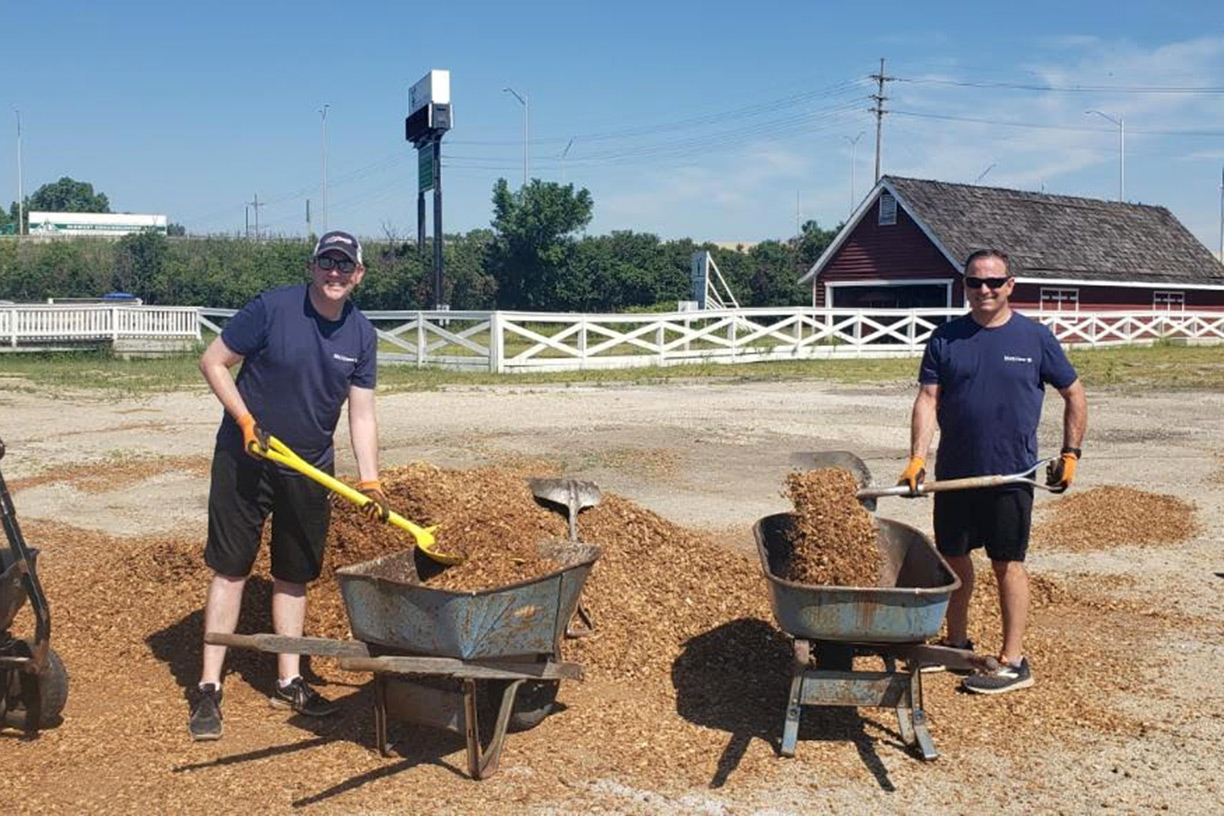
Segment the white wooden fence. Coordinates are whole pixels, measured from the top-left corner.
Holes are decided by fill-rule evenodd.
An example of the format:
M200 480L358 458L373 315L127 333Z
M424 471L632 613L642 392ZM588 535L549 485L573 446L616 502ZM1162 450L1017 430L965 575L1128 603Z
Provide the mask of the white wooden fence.
M170 340L197 341L201 338L199 310L191 307L30 304L0 305L0 343L9 348L52 349L104 343L116 344L128 340Z
M885 310L861 311L794 307L777 309L739 309L647 314L589 314L434 311L366 311L379 332L381 362L501 372L582 370L707 362L714 363L919 355L934 328L964 311L955 309ZM0 341L14 348L78 341L114 342L132 338L180 338L194 342L203 338L202 330L218 333L234 310L204 308L137 306L20 306L0 306ZM1163 338L1195 343L1224 343L1224 312L1156 311L1128 312L1092 312L1033 313L1068 347L1095 347L1151 343Z

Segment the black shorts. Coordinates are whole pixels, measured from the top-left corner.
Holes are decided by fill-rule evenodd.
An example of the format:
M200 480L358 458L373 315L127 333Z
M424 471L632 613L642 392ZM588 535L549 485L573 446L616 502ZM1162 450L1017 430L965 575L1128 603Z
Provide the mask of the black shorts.
M1034 495L1032 485L934 493L934 525L937 549L944 556L965 556L973 549L984 546L991 560L1024 562L1026 555L1030 531Z
M272 515L271 544L271 572L275 578L294 583L305 583L318 577L321 571L324 546L330 519L330 506L325 488L304 476L284 469L271 462L257 460L238 450L218 446L213 457L208 508L209 514L208 540L205 551L205 563L220 575L245 578L250 572L258 553L263 524Z

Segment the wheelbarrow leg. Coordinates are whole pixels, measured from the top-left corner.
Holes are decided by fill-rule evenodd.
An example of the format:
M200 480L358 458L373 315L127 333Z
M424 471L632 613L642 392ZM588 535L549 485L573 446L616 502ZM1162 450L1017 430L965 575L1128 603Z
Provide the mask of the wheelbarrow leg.
M497 771L501 753L517 690L524 681L520 679L509 683L503 693L493 733L487 746L481 747L477 697L478 680L468 678L464 680L464 699L468 765L469 773L473 779L480 780L493 775Z
M906 668L910 674L910 708L909 717L912 721L912 730L922 759L927 761L936 759L938 755L927 725L923 700L922 679L919 661L914 661L906 664Z
M802 707L802 689L804 676L809 666L811 652L809 640L795 639L793 646L794 658L792 680L789 694L782 740L780 747L780 754L785 757L793 757L796 751L799 725Z
M913 685L912 680L909 689L895 709L898 719L899 731L903 742L909 747L913 747L918 743L914 728L913 709L914 704L913 695ZM885 670L891 674L895 674L897 670L895 658L885 655L883 659Z
M375 706L374 710L375 730L375 740L377 748L383 757L390 756L390 748L387 723L386 686L387 682L386 675L382 673L376 673L374 680Z

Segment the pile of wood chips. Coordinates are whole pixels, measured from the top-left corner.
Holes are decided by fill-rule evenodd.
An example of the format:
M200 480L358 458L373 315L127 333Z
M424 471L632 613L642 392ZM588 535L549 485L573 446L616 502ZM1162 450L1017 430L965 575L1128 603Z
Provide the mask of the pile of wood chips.
M1129 487L1104 486L1077 493L1069 493L1052 505L1049 518L1034 527L1033 541L1075 551L1090 551L1125 545L1157 545L1181 542L1195 535L1198 529L1194 505L1173 496L1151 493Z
M841 586L877 586L882 561L873 518L855 497L858 487L853 474L845 469L827 468L792 473L787 476L785 493L795 508L796 522L791 535L791 553L782 570L781 578L805 584Z
M12 739L6 747L19 774L0 775L0 801L21 802L30 812L144 811L168 808L281 810L321 802L324 810L411 809L426 801L437 812L519 812L534 808L593 811L599 784L618 784L681 794L725 783L771 790L801 772L818 779L872 779L862 752L900 761L889 710L805 708L797 766L775 757L792 669L789 640L773 623L758 563L615 495L607 495L578 518L581 537L602 549L583 594L597 627L592 637L564 642L563 657L584 664L587 681L561 684L561 710L539 727L508 739L502 774L477 786L461 776L462 743L439 732L392 723L397 759L385 760L370 750L368 675L343 673L330 660L314 660L325 694L341 700L343 715L315 722L271 711L265 699L276 672L272 656L235 648L227 658L226 737L219 744L193 744L186 738L184 691L199 680L203 598L211 573L200 558L203 529L170 538L120 539L51 522L30 522L26 536L45 552L38 566L55 613L55 646L73 674L65 725L31 741ZM1069 591L1034 575L1034 622L1026 647L1040 678L1041 692L987 699L955 693L956 677L936 674L925 684L936 743L950 760L999 748L998 734L1021 726L1027 745L1099 740L1098 733L1134 735L1145 725L1113 703L1113 695L1143 688L1153 667L1144 648L1171 624L1167 610L1110 605L1113 627L1100 627L1102 611L1091 584ZM466 525L460 538L476 559L567 533L564 512L539 505L525 486L524 474L488 468L462 472L415 465L385 473L394 507L419 522ZM336 568L405 548L405 533L367 521L352 510L337 510L324 575L310 586L308 635L347 638L347 622L334 576ZM239 632L271 632L267 547L263 548L246 591ZM986 650L998 644L998 600L989 569L984 569L972 603L971 636ZM306 761L309 774L285 772L297 760ZM879 669L879 661L860 657L861 668Z

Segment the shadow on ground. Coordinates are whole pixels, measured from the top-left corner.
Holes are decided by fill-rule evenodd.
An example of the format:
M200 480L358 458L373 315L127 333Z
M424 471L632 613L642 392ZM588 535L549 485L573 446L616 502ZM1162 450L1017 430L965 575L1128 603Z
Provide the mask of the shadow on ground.
M729 622L690 639L672 666L672 682L677 694L677 712L693 724L728 732L730 736L709 787L721 788L737 768L753 738L767 742L775 752L779 752L792 669L792 641L773 626L761 620L744 618ZM906 750L898 734L863 719L854 707L804 706L801 720L798 751L802 756L805 741L853 742L865 766L885 791L896 790L875 749L883 736L889 744Z

